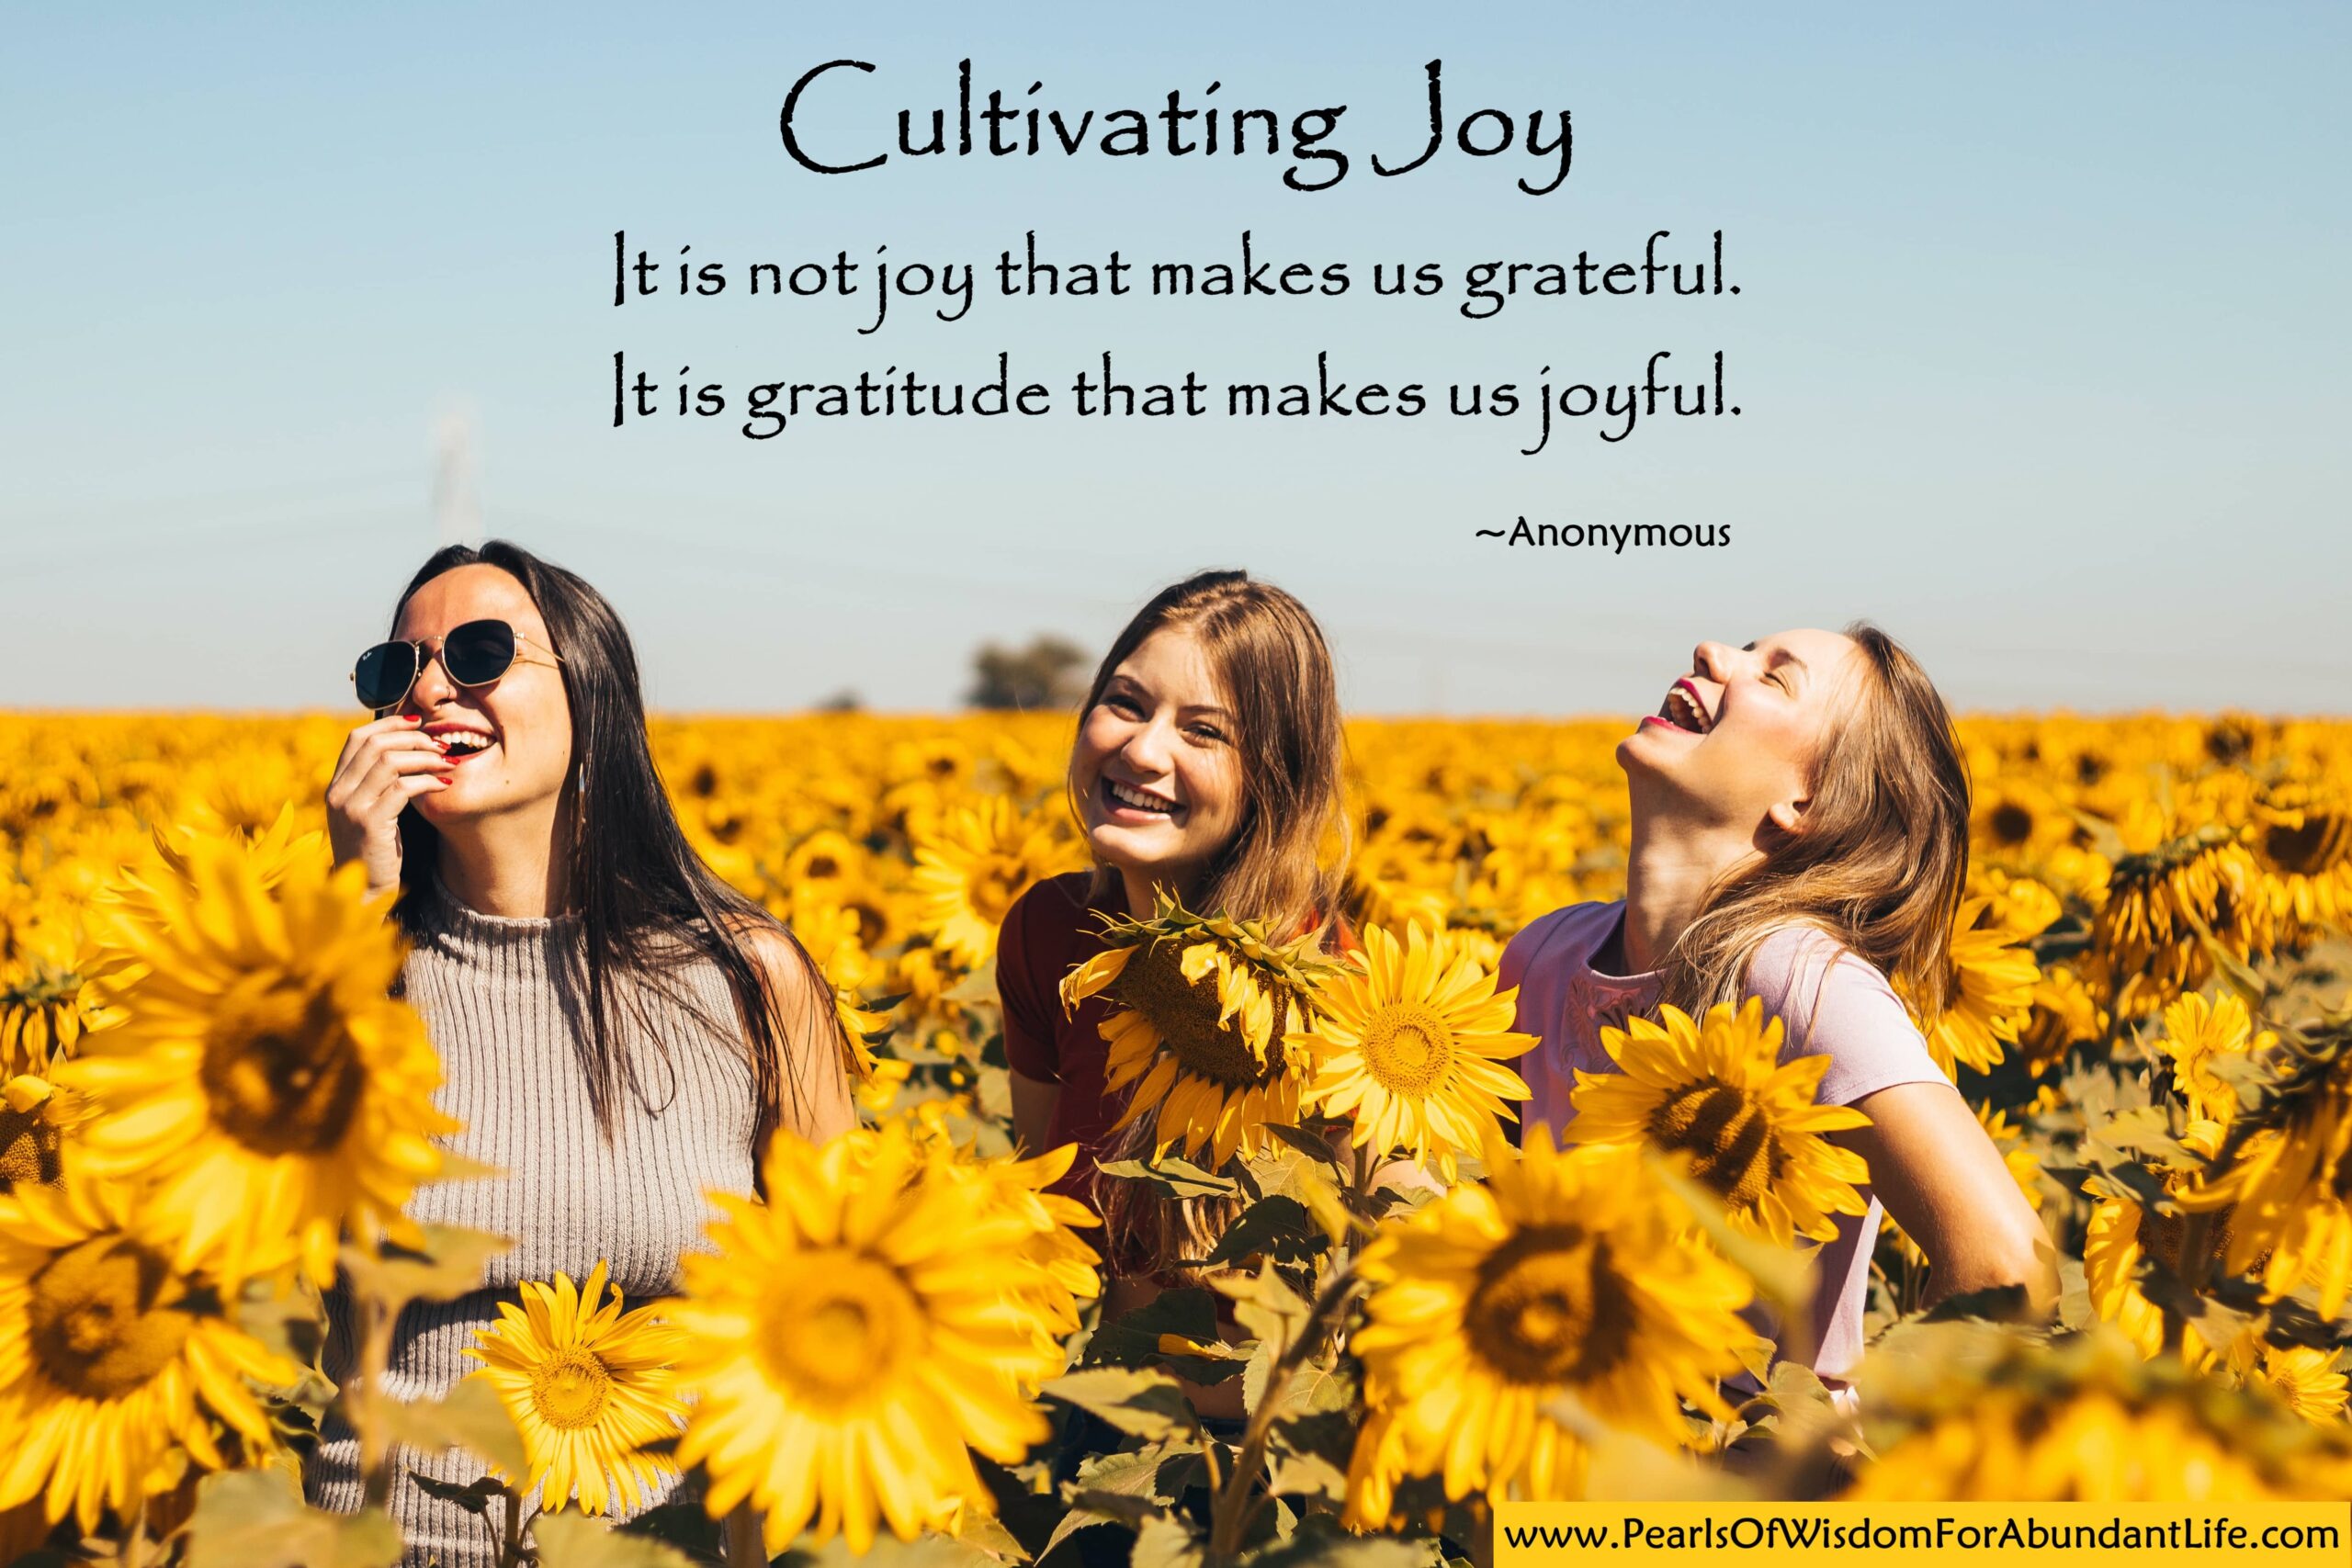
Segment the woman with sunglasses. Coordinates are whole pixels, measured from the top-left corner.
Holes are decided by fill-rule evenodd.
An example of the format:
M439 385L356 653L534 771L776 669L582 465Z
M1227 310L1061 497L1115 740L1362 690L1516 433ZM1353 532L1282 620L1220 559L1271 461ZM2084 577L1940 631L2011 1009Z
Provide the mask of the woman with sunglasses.
M400 890L393 914L412 944L399 988L424 1021L444 1066L435 1105L465 1124L445 1145L503 1174L420 1188L410 1215L514 1237L476 1291L451 1303L412 1304L397 1324L387 1383L395 1399L433 1400L476 1365L460 1354L524 1280L586 1279L599 1263L631 1301L675 1292L680 1254L704 1246L705 1190L759 1191L759 1156L778 1126L820 1141L850 1125L849 1049L817 968L779 921L717 877L690 848L668 804L649 745L635 656L612 606L581 578L496 540L434 554L401 595L390 640L365 651L352 672L357 697L378 716L351 731L326 794L335 860L363 862L373 891ZM483 1474L462 1452L403 1451L389 1504L413 1561L488 1568L497 1561L497 1522L430 1495L414 1474L461 1488ZM314 1504L350 1512L365 1502L356 1435L330 1420L305 1479ZM352 1304L341 1281L329 1295L328 1376L341 1381L354 1367Z

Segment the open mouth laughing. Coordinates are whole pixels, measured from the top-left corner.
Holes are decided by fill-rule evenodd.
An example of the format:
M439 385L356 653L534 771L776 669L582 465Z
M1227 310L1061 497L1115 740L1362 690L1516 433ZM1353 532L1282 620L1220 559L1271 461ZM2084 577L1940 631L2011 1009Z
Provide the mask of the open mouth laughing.
M1657 712L1645 718L1645 722L1656 722L1685 733L1702 736L1712 729L1714 720L1699 691L1687 677L1676 682Z

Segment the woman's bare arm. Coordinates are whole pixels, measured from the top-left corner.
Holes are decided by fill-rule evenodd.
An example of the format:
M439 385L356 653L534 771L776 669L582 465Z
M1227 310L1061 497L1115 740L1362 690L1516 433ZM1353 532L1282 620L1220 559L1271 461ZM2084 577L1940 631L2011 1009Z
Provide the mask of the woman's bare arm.
M751 936L749 945L762 974L785 1066L783 1125L811 1143L821 1144L855 1124L856 1116L831 996L820 986L797 946L782 933L765 930ZM763 1151L773 1129L773 1113L764 1112L756 1146Z
M1061 1087L1058 1082L1032 1078L1015 1069L1009 1072L1012 1120L1017 1141L1023 1153L1033 1156L1046 1152L1054 1112L1058 1101Z
M2002 1156L1955 1089L1944 1081L1898 1084L1862 1097L1855 1105L1872 1119L1870 1126L1833 1134L1835 1140L1860 1154L1870 1165L1871 1183L1883 1205L1925 1253L1932 1269L1926 1302L1930 1305L1950 1296L2007 1287L2022 1288L2030 1313L2045 1316L2055 1303L2059 1288L2054 1252L2043 1226L2007 1168Z

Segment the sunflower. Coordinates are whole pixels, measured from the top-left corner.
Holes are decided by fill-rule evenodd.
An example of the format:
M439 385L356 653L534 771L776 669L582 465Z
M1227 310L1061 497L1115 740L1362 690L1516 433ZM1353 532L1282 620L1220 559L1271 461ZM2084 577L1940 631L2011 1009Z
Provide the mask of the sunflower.
M2092 921L2091 945L2105 999L2124 1018L2145 1017L2180 994L2206 985L2214 970L2206 935L2241 962L2267 953L2274 925L2257 866L2236 829L2219 820L2198 821L2170 814L2149 800L2134 800L2117 829L2127 854L2113 865Z
M432 1136L458 1130L431 1102L441 1077L438 1059L416 1015L386 994L401 964L401 944L379 907L363 899L364 874L356 863L334 871L306 859L287 866L275 891L266 891L251 855L220 840L201 840L187 852L186 876L154 887L158 919L126 925L126 953L145 972L126 999L131 1015L125 1025L85 1037L80 1056L58 1068L59 1083L87 1094L97 1114L77 1141L99 1174L152 1176L160 1185L152 1203L182 1233L181 1267L220 1241L232 1273L261 1271L294 1255L322 1287L333 1280L338 1230L345 1219L421 1247L422 1238L400 1211L413 1187L441 1168Z
M59 1091L52 1084L34 1074L18 1074L0 1085L0 1193L18 1182L54 1183L61 1178L63 1140L87 1118L86 1105L77 1095Z
M877 1067L873 1043L889 1032L888 1008L876 1010L866 1007L860 994L876 966L859 939L860 919L854 910L820 907L800 914L793 930L824 977L844 1046L844 1069L854 1086L871 1082Z
M1808 1055L1780 1063L1783 1027L1753 997L1738 1009L1720 1003L1697 1022L1671 1005L1661 1008L1662 1022L1635 1017L1625 1031L1603 1028L1601 1041L1619 1072L1577 1074L1567 1138L1579 1143L1648 1144L1688 1160L1694 1175L1723 1197L1731 1221L1743 1231L1791 1247L1796 1235L1826 1241L1837 1235L1836 1214L1866 1213L1867 1204L1855 1189L1869 1179L1862 1156L1828 1142L1824 1134L1869 1124L1867 1116L1853 1108L1815 1104L1815 1096L1830 1062L1826 1055Z
M1511 1032L1516 991L1494 992L1494 976L1416 923L1402 945L1383 927L1368 928L1363 949L1316 989L1315 1007L1320 1017L1312 1032L1288 1034L1284 1050L1322 1064L1307 1097L1314 1109L1354 1119L1353 1143L1381 1156L1401 1148L1453 1180L1456 1156L1480 1150L1500 1118L1517 1119L1508 1102L1529 1098L1529 1086L1500 1062L1521 1055L1537 1043L1532 1035Z
M2276 1299L2307 1282L2316 1287L2322 1316L2335 1317L2352 1289L2352 1020L2340 1020L2315 1038L2297 1043L2291 1060L2279 1066L2257 1109L2241 1113L2230 1133L2238 1145L2224 1166L2177 1196L2184 1210L2229 1215L2225 1266L2236 1273L2259 1268L2266 1292Z
M2098 1201L2089 1218L2083 1256L2086 1280L2093 1307L2101 1318L2112 1323L2143 1357L2155 1357L2164 1349L2166 1326L2164 1311L2145 1292L2142 1283L2143 1271L2153 1265L2171 1276L2180 1275L2188 1234L2181 1214L2147 1210L2120 1184L2096 1176L2085 1182L2085 1190ZM2256 1341L2244 1334L2223 1347L2211 1344L2193 1321L2184 1326L2179 1353L2186 1364L2202 1371L2226 1353L2234 1365L2243 1365L2251 1355ZM2191 1151L2209 1158L2218 1147L2224 1129L2213 1122L2193 1122L2181 1140ZM2189 1277L2201 1280L2213 1261L2225 1255L2230 1235L2227 1215L2205 1234L2203 1268L2191 1267ZM2177 1171L2166 1178L2168 1190L2188 1185L2188 1174Z
M277 1390L293 1387L302 1369L245 1335L232 1315L242 1280L215 1271L216 1255L199 1256L189 1268L175 1261L172 1234L156 1227L132 1188L97 1179L70 1162L58 1186L21 1185L0 1197L0 1428L10 1439L0 1458L0 1511L41 1496L50 1520L74 1514L84 1532L95 1530L106 1508L128 1517L147 1494L171 1484L165 1462L175 1449L212 1470L255 1461L276 1449L271 1427L247 1379Z
M944 1137L934 1137L934 1160L944 1160L952 1174L989 1184L990 1207L1017 1215L1027 1228L1018 1253L1023 1266L1009 1271L1002 1287L1025 1296L1045 1342L1039 1346L1041 1356L1059 1357L1061 1338L1080 1327L1080 1303L1101 1295L1100 1255L1076 1233L1102 1223L1085 1203L1047 1190L1074 1165L1078 1146L1072 1143L1026 1160L974 1160Z
M902 1058L876 1056L872 1073L853 1086L853 1094L859 1110L870 1118L878 1120L889 1114L911 1077L913 1064Z
M541 1506L559 1509L576 1500L585 1513L606 1514L616 1501L633 1513L647 1490L660 1487L676 1474L667 1464L639 1452L646 1445L676 1434L684 1410L672 1391L677 1335L660 1322L652 1306L627 1312L617 1288L605 1300L606 1265L600 1259L583 1287L559 1272L552 1285L532 1280L520 1285L522 1301L499 1303L500 1322L482 1327L464 1354L485 1364L468 1375L492 1383L523 1438L531 1469L524 1490L543 1486Z
M1584 1438L1558 1420L1556 1402L1569 1399L1602 1427L1674 1447L1690 1440L1682 1402L1724 1415L1714 1382L1738 1369L1738 1350L1756 1337L1737 1315L1750 1296L1747 1278L1714 1254L1629 1147L1579 1147L1555 1153L1547 1128L1533 1126L1518 1158L1498 1144L1486 1183L1459 1185L1410 1214L1386 1220L1361 1257L1368 1320L1351 1343L1364 1366L1367 1415L1351 1467L1348 1518L1358 1529L1385 1524L1395 1482L1408 1475L1442 1475L1446 1495L1559 1501L1580 1494L1589 1455Z
M786 856L783 880L797 900L815 888L817 897L836 905L847 903L847 895L865 886L870 856L865 849L837 829L824 829L807 835Z
M200 875L198 861L228 855L241 860L255 884L265 891L276 888L295 867L322 868L331 862L324 834L316 829L297 830L302 816L281 794L272 817L250 829L226 824L208 832L185 824L153 830L151 844L160 865L147 863L126 871L99 893L97 902L119 924L152 927L170 919L180 903L171 896L175 889L182 899L195 893ZM199 807L198 817L211 815Z
M1980 893L1989 901L1991 922L2012 933L2018 941L2029 941L2042 934L2064 914L2064 905L2057 892L2039 878L2011 874L1989 866L1971 875L1971 892Z
M1099 1255L1075 1233L1102 1223L1087 1204L1048 1190L1073 1167L1079 1148L1071 1143L1027 1159L978 1157L970 1140L959 1141L949 1113L950 1100L925 1100L899 1124L942 1178L979 1186L983 1201L993 1209L1016 1214L1029 1229L1016 1264L1004 1272L1002 1289L1026 1298L1037 1325L1053 1344L1048 1352L1058 1355L1058 1339L1080 1327L1079 1302L1100 1295ZM869 1162L882 1145L867 1142L855 1157ZM972 1111L964 1104L956 1112L968 1124Z
M993 957L999 929L1017 897L1034 883L1069 868L1070 857L1044 816L1023 817L1007 796L996 795L949 813L935 832L918 835L910 889L921 901L921 922L936 945L972 968Z
M813 1518L820 1543L838 1532L861 1554L882 1522L901 1540L992 1502L968 1450L1014 1464L1051 1427L1031 1401L1035 1385L1063 1370L1062 1349L1038 1321L1035 1215L1003 1201L1005 1179L965 1175L901 1123L844 1133L820 1150L786 1132L773 1139L763 1173L774 1206L715 1193L722 1216L708 1230L718 1251L684 1258L685 1293L670 1316L685 1338L677 1371L693 1401L677 1461L707 1468L709 1511L721 1516L748 1497L765 1513L768 1551L782 1551Z
M1189 1159L1206 1145L1218 1168L1237 1151L1254 1155L1264 1143L1267 1124L1295 1124L1317 1067L1312 1050L1291 1042L1309 1038L1313 986L1336 966L1314 956L1312 937L1285 945L1273 942L1256 923L1192 914L1164 893L1152 920L1114 920L1104 932L1105 950L1071 971L1060 987L1066 1009L1101 992L1119 1006L1099 1027L1109 1046L1104 1076L1107 1094L1135 1086L1114 1132L1152 1113L1158 1150L1181 1142Z
M2233 994L2224 994L2211 1000L2199 993L2188 993L2165 1009L2161 1047L2171 1062L2175 1088L2199 1119L2226 1124L2239 1110L2236 1089L2211 1071L2211 1065L2217 1057L2242 1056L2253 1050L2265 1050L2276 1041L2267 1031L2257 1041L2245 1002Z
M1949 946L1950 978L1947 1005L1929 1021L1912 1008L1934 1059L1948 1077L1957 1078L1958 1064L1982 1073L1996 1066L2030 1017L2041 972L2024 944L2025 937L1995 917L1990 897L1969 898L1958 914Z
M2265 1346L2255 1382L2282 1398L2294 1412L2313 1424L2325 1425L2343 1423L2347 1406L2347 1378L2341 1365L2341 1352L2306 1346L2283 1347Z
M1972 837L1980 849L1996 857L2026 857L2064 838L2073 824L2046 787L2028 780L1995 780L1978 793L1973 812Z
M1382 849L1368 845L1349 870L1353 902L1372 926L1442 925L1454 907L1453 865L1448 861L1403 852L1412 847L1393 844Z
M2249 841L2267 889L2274 913L2305 927L2339 928L2352 913L2352 801L2306 786L2291 785L2276 790L2256 806Z
M2060 964L2043 968L2041 981L2035 990L2031 1017L2018 1037L2021 1056L2030 1074L2040 1078L2063 1061L2077 1042L2100 1039L2108 1024L2097 995L2074 968Z
M2098 1330L2051 1348L2003 1335L1985 1365L1961 1365L1965 1357L1917 1355L1880 1360L1872 1382L1871 1440L1879 1454L1845 1495L1849 1500L2209 1503L2339 1495L2352 1474L2352 1449L2263 1399L2166 1359L2145 1361L2113 1330Z
M116 1018L106 1007L104 989L94 980L107 964L96 943L79 931L52 925L36 929L17 961L0 973L0 1077L20 1073L44 1074L53 1062L70 1055L84 1033Z

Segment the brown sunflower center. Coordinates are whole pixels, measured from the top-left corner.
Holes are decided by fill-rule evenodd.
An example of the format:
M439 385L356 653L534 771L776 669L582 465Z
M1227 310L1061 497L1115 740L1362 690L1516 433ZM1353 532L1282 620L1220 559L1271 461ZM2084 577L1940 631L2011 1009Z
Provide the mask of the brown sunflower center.
M0 1193L17 1182L46 1182L55 1180L59 1174L60 1134L42 1117L40 1106L21 1113L0 1104Z
M1238 1029L1238 1018L1219 1024L1221 1006L1212 973L1188 982L1182 970L1182 943L1163 940L1136 952L1108 990L1114 999L1141 1014L1157 1031L1183 1070L1231 1089L1268 1084L1282 1075L1285 1063L1281 1040L1284 1029L1280 1004L1266 1058L1261 1064Z
M1576 1226L1559 1225L1523 1230L1490 1254L1479 1267L1464 1315L1464 1334L1476 1352L1502 1376L1523 1384L1544 1385L1588 1382L1611 1371L1623 1359L1632 1337L1632 1300L1613 1267L1608 1242Z
M2003 846L2011 847L2022 846L2031 840L2034 825L2033 816L2027 808L2013 802L2004 801L1991 812L1987 824L1995 840Z
M366 1079L365 1067L331 990L322 987L303 994L283 987L225 1003L207 1041L200 1075L214 1117L233 1139L266 1156L323 1154L340 1145L359 1105Z
M1452 1029L1435 1011L1419 1003L1402 1002L1389 1005L1374 1015L1363 1033L1362 1049L1367 1071L1385 1089L1406 1098L1425 1098L1443 1081L1453 1061L1454 1044Z
M897 1271L870 1258L838 1252L810 1255L772 1300L763 1342L766 1370L787 1397L820 1409L832 1408L884 1386L922 1356L927 1337L924 1315L912 1290Z
M1762 1199L1787 1161L1763 1109L1738 1089L1709 1079L1683 1087L1664 1099L1650 1114L1648 1128L1652 1140L1663 1147L1687 1152L1693 1159L1693 1173L1724 1198L1730 1207L1751 1208Z
M972 865L967 883L967 897L976 916L992 925L1000 925L1018 896L1031 880L1024 863L1019 857L988 853L978 858Z
M2179 1213L2165 1214L2143 1207L2135 1235L2145 1254L2159 1261L2166 1273L2176 1276L2181 1274L2188 1218ZM2209 1266L2227 1254L2233 1230L2234 1204L2214 1211L2205 1235L2202 1263Z
M532 1372L531 1393L537 1413L549 1425L565 1430L593 1426L605 1408L612 1384L611 1375L600 1359L580 1347L568 1347L556 1350Z
M166 1305L162 1297L177 1283L164 1259L118 1234L96 1235L56 1256L34 1275L27 1308L32 1359L51 1382L74 1395L96 1400L118 1399L140 1388L177 1357L197 1319L176 1300Z
M2263 853L2275 865L2290 874L2318 875L2352 852L2352 815L2307 809L2300 826L2270 825L2262 835Z

